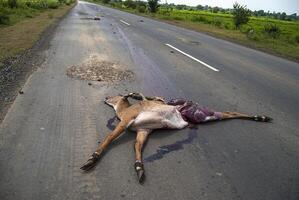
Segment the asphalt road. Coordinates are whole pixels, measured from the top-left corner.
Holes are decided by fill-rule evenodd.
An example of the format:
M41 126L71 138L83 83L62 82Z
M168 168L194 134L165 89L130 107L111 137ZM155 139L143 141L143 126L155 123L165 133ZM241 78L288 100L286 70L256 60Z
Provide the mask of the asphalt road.
M24 94L18 96L1 125L0 138L0 200L15 199L131 199L189 199L232 200L236 199L253 200L299 200L299 125L298 121L299 107L299 64L199 33L97 5L80 2L77 6L62 20L53 37L50 48L44 52L46 60L28 80L23 90ZM168 97L185 97L220 111L236 111L254 114L266 114L274 118L274 122L269 124L238 120L222 122L198 126L198 130L158 131L152 134L144 149L145 167L147 178L143 185L139 185L133 166L134 162L134 153L133 146L135 133L127 132L114 142L94 170L89 173L82 172L79 168L96 148L98 141L103 139L109 130L108 120L114 117L114 111L103 103L104 96L138 90L147 95L158 95ZM87 59L92 55L97 55L106 60L120 64L136 74L135 81L112 85L97 83L89 86L86 81L72 79L66 76L66 69ZM100 21L86 19L96 15L101 16Z

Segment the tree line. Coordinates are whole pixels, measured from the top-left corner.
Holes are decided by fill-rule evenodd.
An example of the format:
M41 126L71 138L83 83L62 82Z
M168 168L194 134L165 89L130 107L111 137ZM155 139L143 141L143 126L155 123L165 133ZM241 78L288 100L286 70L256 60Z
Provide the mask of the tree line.
M163 4L160 6L165 7L172 9L182 10L197 11L208 11L213 13L217 13L230 14L234 12L234 9L227 8L227 9L219 7L213 7L206 5L205 6L201 5L193 6L189 6L182 4L176 5L172 3L170 4ZM261 17L266 17L283 20L295 20L299 19L299 16L295 13L288 15L284 12L277 12L273 11L273 12L261 10L258 10L252 11L248 9L250 13L252 16Z
M216 6L217 7L213 7L206 5L188 6L183 4L179 4L177 5L172 3L170 4L159 4L160 0L148 0L147 2L138 0L124 0L126 1L118 0L94 0L97 1L103 1L101 2L106 3L116 4L118 3L131 8L135 9L141 7L141 11L143 9L147 9L151 12L156 12L158 8L158 7L170 9L195 11L206 11L214 13L232 14L234 12L234 8L230 9L230 8L227 9ZM275 19L286 20L290 21L293 20L298 20L299 16L295 13L289 15L284 12L273 12L261 10L258 10L252 11L248 9L250 13L251 16L262 17L267 17Z

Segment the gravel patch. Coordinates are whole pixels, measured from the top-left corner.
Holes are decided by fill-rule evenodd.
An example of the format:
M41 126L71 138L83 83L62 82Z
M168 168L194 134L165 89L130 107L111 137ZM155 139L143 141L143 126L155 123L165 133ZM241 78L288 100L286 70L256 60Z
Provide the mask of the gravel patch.
M97 81L101 81L110 83L124 81L130 81L134 79L134 74L132 71L128 70L123 70L121 65L111 62L99 59L97 56L92 56L90 59L83 63L77 66L72 66L67 69L67 73L66 73L69 77L81 80Z

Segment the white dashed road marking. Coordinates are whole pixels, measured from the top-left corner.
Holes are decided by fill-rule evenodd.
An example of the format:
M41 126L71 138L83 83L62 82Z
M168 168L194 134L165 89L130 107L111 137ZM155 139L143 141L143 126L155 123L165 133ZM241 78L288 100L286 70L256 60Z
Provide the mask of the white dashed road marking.
M167 46L175 50L188 57L198 62L208 68L216 72L219 72L219 70L215 68L200 60L188 54L173 46L169 44L164 44Z
M121 22L129 26L130 26L130 24L122 20L119 21Z

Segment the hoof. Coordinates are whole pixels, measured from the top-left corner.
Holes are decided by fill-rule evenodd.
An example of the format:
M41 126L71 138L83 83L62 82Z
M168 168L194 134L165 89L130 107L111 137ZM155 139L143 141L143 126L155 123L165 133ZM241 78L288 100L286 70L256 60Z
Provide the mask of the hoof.
M144 170L139 170L138 172L137 170L137 175L139 183L142 184L144 181L145 177Z
M100 155L96 153L93 153L92 155L84 165L83 163L83 166L79 169L85 170L83 171L88 171L92 169L94 167L95 167L96 164L100 157Z
M135 164L135 170L137 173L138 180L140 184L142 184L145 178L145 175L143 166L142 162L138 161L136 161Z
M254 122L255 121L262 122L271 122L273 119L269 117L264 115L260 116L257 115L253 117Z

